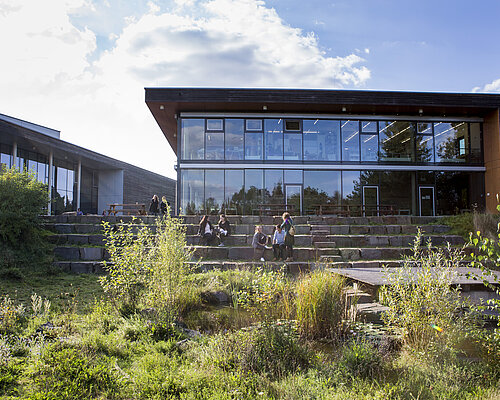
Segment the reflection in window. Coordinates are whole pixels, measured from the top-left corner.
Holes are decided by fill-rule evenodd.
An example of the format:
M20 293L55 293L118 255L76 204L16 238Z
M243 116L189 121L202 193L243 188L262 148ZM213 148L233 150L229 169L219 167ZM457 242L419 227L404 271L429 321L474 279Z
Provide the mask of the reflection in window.
M206 132L205 136L206 138L206 147L205 158L208 160L224 160L224 132Z
M422 135L418 134L415 136L416 150L416 162L434 162L434 139L432 135Z
M266 119L264 122L265 142L266 156L266 160L283 160L283 126L282 119Z
M481 123L470 123L470 155L469 162L474 163L481 163L483 160L482 152L481 137Z
M243 214L244 196L244 170L225 170L225 212L231 214Z
M224 170L205 170L205 214L217 214L221 212L222 207L224 200Z
M183 119L181 123L181 136L182 140L181 149L181 159L188 160L199 160L204 159L204 119Z
M362 133L375 133L375 135L378 131L377 122L375 121L361 121L361 129Z
M54 169L55 173L55 187L52 193L55 213L59 214L63 212L75 210L75 205L73 201L75 188L75 174L74 170L59 166L62 165L66 165L67 163L56 161L56 165Z
M298 184L302 184L303 180L302 170L285 170L284 173L284 180L286 184L294 184L292 183Z
M197 213L202 210L204 197L204 170L198 169L191 169L187 170L182 170L181 173L182 190L181 195L181 203L180 205L183 212L188 215Z
M263 181L263 170L259 169L253 169L249 170L245 170L245 213L251 215L257 210L258 206L262 203Z
M265 179L264 204L283 204L284 200L283 187L283 170L265 170Z
M341 196L341 171L306 171L304 173L304 210L306 214L312 214L316 213L318 206L326 204L339 205Z
M360 138L361 142L361 161L376 162L378 159L378 134L362 134Z
M451 215L458 214L463 210L470 209L470 192L469 187L470 177L469 173L449 172L436 172L436 191L437 213L439 215Z
M242 160L244 153L244 119L226 119L225 124L225 158L228 160Z
M379 124L379 141L380 161L409 162L414 161L413 143L415 134L415 128L413 123L402 121L381 121Z
M262 131L262 120L249 119L251 120L246 120L246 130L249 131Z
M388 206L392 206L401 211L407 213L411 213L412 209L412 199L411 172L403 171L380 171L380 204Z
M361 205L361 194L360 175L360 171L342 171L342 205Z
M340 121L328 120L303 120L304 156L304 160L340 161Z
M262 132L245 132L245 160L262 160L263 145Z
M353 121L349 120L341 122L342 144L342 161L360 161L359 136L359 121Z
M223 131L223 120L221 119L207 119L207 131Z
M444 162L465 163L468 153L468 126L466 122L454 123L445 123L441 122L434 124L434 136L436 151L436 162ZM464 153L461 154L461 149Z
M284 160L302 160L302 134L285 133L284 138Z

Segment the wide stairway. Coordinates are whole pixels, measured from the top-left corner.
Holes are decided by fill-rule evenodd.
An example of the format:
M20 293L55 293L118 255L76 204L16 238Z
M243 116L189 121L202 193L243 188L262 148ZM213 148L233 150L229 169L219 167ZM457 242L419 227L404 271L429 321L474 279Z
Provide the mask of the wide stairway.
M396 266L400 264L402 256L411 252L411 246L418 228L424 233L423 241L431 240L434 246L443 246L448 242L453 246L460 246L465 243L462 237L448 234L449 227L439 223L439 217L386 216L374 217L298 216L293 219L296 229L294 252L294 261L285 263L287 270L292 273L309 270L319 266L328 266L334 268L378 268L383 265ZM102 273L102 261L108 258L104 245L102 231L102 222L106 221L113 225L133 221L131 216L71 216L61 215L42 217L45 228L52 232L48 239L55 245L54 252L57 265L66 271L77 273ZM201 246L197 234L199 220L199 216L183 216L181 221L186 225L187 243L194 251L193 263L198 263L201 270L256 267L264 264L278 270L284 262L272 262L273 256L272 249L264 252L265 263L254 259L251 244L255 226L262 225L264 234L271 235L275 225L281 222L280 217L262 216L228 216L233 232L225 241L225 246ZM154 226L154 217L142 217L143 224Z

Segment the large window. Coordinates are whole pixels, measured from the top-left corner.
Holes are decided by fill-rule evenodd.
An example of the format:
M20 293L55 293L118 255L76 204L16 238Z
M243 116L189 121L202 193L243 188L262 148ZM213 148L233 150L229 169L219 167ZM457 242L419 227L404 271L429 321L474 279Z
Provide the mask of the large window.
M469 162L474 163L482 163L483 161L482 151L481 130L481 123L470 123L470 157Z
M181 208L183 213L188 214L195 214L201 211L203 207L204 197L204 170L198 169L192 169L188 170L182 170L181 173L182 190L181 197Z
M13 149L9 146L2 144L0 144L0 172L3 166L10 168L12 164L12 158L11 154Z
M360 138L361 148L361 161L370 162L374 162L378 161L378 130L376 121L361 121L361 134Z
M418 162L434 162L434 146L433 127L433 123L417 123L417 130L415 138L416 160Z
M225 124L225 156L226 160L244 160L244 119L226 119Z
M262 202L263 186L263 170L259 169L252 169L248 170L245 170L245 213L250 215L254 213L254 212Z
M67 211L74 211L76 205L74 201L75 190L76 183L74 167L63 161L55 160L54 173L55 173L54 180L55 186L52 192L55 212L57 214Z
M262 160L263 156L263 141L262 132L250 132L245 132L245 160Z
M224 160L224 128L223 120L219 119L208 119L207 122L205 136L205 159L210 160Z
M283 124L282 119L266 119L264 122L265 142L266 160L283 160Z
M333 161L340 161L340 121L336 120L303 120L303 127L304 153L304 160Z
M243 214L244 196L244 170L225 170L225 212L232 214Z
M385 161L401 163L405 163L414 161L414 138L415 128L413 123L405 121L379 121L379 130L380 136L379 143L380 161Z
M360 175L360 171L342 171L342 205L352 205L359 206L361 203L361 192Z
M279 169L275 170L265 170L265 184L264 199L264 203L269 204L283 204L284 200L283 174L283 170Z
M205 159L204 144L205 119L182 119L182 132L181 159L188 160L200 160Z
M340 204L341 192L341 171L306 171L304 173L304 210L306 214L314 214L316 211L318 206L322 204L329 204L336 205Z
M468 124L464 122L454 123L447 123L441 122L434 124L434 135L436 151L436 162L441 162L466 163L469 153L469 147Z
M223 206L224 200L224 170L205 170L205 213L210 214L218 214L221 210Z
M345 161L360 162L359 135L359 121L354 121L348 120L346 121L342 121L341 127L342 139L342 160Z

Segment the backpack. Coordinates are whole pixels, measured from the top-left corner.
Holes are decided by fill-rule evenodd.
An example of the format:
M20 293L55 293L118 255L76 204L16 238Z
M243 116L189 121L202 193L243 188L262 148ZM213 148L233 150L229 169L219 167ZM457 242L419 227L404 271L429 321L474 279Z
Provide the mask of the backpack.
M295 228L293 224L292 224L288 232L289 235L294 236L296 232L295 233Z

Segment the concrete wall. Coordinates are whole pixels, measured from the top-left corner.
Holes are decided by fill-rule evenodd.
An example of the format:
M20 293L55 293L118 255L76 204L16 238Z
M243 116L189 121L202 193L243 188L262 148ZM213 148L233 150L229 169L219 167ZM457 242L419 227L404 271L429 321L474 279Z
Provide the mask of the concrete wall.
M101 213L104 209L109 210L109 204L115 203L122 204L124 203L123 189L124 187L124 174L123 170L99 170L98 195L98 213Z
M495 195L500 194L500 127L499 110L496 110L485 117L483 125L483 134L484 156L486 171L485 175L486 207L489 212L496 213L497 200Z

